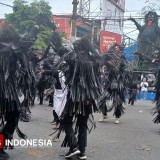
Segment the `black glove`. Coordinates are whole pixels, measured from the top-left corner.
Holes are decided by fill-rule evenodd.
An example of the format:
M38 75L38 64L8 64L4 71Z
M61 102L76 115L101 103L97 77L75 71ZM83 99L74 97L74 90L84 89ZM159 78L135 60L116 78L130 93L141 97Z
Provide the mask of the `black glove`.
M57 28L54 22L51 22L47 16L42 14L40 14L36 17L36 21L39 25L40 24L47 26L52 29L55 30Z

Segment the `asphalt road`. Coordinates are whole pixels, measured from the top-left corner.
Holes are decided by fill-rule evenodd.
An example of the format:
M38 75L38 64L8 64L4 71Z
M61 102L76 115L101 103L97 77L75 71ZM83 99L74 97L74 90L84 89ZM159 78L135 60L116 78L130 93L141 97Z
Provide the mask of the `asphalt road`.
M154 105L151 101L137 101L134 106L125 105L126 110L124 115L120 120L120 124L114 124L114 118L110 112L109 119L104 122L98 122L98 119L102 116L98 113L95 113L95 120L97 125L96 129L91 132L88 136L88 143L87 152L88 160L151 160L158 160L160 156L160 134L158 131L160 125L154 124L152 121L154 117L150 113ZM46 105L40 106L39 104L32 108L32 115L31 119L29 123L20 122L20 126L21 130L27 134L29 139L35 138L48 139L53 137L47 136L53 132L50 123L52 120L52 108ZM53 143L53 147L43 147L41 148L33 147L26 148L18 147L13 150L6 151L10 154L9 160L65 160L64 156L68 149L66 148L61 148L61 143L63 139L64 135L62 135L60 139ZM15 133L15 139L17 136Z

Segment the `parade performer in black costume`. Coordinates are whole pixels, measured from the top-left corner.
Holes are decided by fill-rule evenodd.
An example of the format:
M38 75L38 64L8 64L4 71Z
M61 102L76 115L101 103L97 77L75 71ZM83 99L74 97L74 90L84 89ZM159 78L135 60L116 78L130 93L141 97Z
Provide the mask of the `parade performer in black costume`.
M49 106L53 106L53 95L52 97L53 93L52 94L53 90L53 89L50 88L54 85L54 78L51 76L43 74L42 73L37 83L38 94L39 100L40 98L40 103L38 104L42 105L43 103L44 97L47 96L45 99L45 100L49 100ZM39 69L39 71L44 70L51 70L52 67L50 67L54 64L52 58L54 57L48 57L44 56L47 57L44 59L46 60L42 62L42 60L45 58L41 58L41 63L42 63Z
M57 139L60 135L61 131L65 131L66 135L64 140L61 146L65 147L69 146L70 150L65 156L65 158L69 158L79 154L79 159L86 159L85 150L87 143L87 128L88 130L87 122L92 111L97 111L98 109L94 101L100 96L101 85L100 80L100 62L99 64L100 57L96 51L93 48L91 44L87 38L83 38L83 39L73 42L74 48L73 50L69 51L60 44L58 49L55 49L61 57L59 61L55 65L57 69L63 73L65 77L65 83L68 91L66 104L64 108L63 114L61 116L61 121L57 136L56 137ZM76 124L74 129L74 123ZM78 133L78 138L77 136Z
M48 26L54 29L56 28L54 23L50 22L46 16L38 15L36 19L37 23L31 30L31 31L22 38L18 35L12 27L8 25L4 25L1 30L0 35L0 76L1 74L0 83L0 133L4 135L4 140L2 148L0 150L0 158L6 159L10 156L4 151L4 147L8 147L12 148L12 146L5 146L5 140L9 139L10 141L13 137L13 134L16 129L18 135L22 138L27 137L19 130L18 125L19 118L21 109L21 103L19 97L24 91L24 90L31 91L31 85L34 75L33 69L30 64L30 59L27 53L28 50L32 45L36 39L36 36L39 31L39 24L43 24ZM28 94L31 98L31 92L28 92Z
M107 68L105 72L104 71L104 76L106 81L104 87L104 89L102 95L99 99L98 102L101 110L103 114L102 118L99 120L100 122L106 119L107 113L107 112L111 112L114 108L114 112L113 114L116 118L115 123L118 124L119 122L119 120L118 120L122 115L124 112L123 102L124 104L125 102L125 96L129 83L131 77L130 76L131 71L129 70L126 62L124 57L124 53L119 55L116 48L121 46L114 44L113 45L109 50L109 51L102 55L103 59L103 65ZM112 105L106 105L106 102L109 102L112 101Z
M128 89L128 104L134 105L135 99L136 101L137 87L137 83L130 83Z
M157 68L155 75L156 75L155 88L156 95L155 96L155 101L156 105L153 111L154 115L156 115L156 116L153 121L155 122L153 123L158 123L156 124L160 123L160 49L158 46L155 58L152 60L152 63L154 63L156 68Z
M43 74L39 80L37 84L38 94L39 100L40 98L40 103L38 104L43 105L44 96L44 92L46 88L46 78L44 74Z
M154 115L156 115L156 116L153 121L155 122L153 123L158 123L156 124L160 123L160 68L158 68L157 71L156 75L156 79L155 86L156 94L155 98L156 106L154 109ZM159 65L160 67L160 64Z
M35 76L36 77L32 77L31 89L30 93L32 94L31 97L28 94L29 92L26 87L25 91L24 89L22 96L24 96L24 99L22 103L21 102L22 107L20 116L20 120L24 122L29 122L29 121L31 117L31 113L30 106L34 106L34 103L36 95L36 89L38 88L34 86L38 86L39 92L39 94L42 98L40 98L41 102L42 103L43 103L43 92L39 89L42 89L44 92L45 85L46 87L45 81L43 81L43 76L41 77L37 76L38 73L37 72L40 62L47 58L49 52L49 48L48 46L46 50L43 55L44 56L40 56L40 54L37 49L33 48L29 49L28 54L29 59L30 57L30 66L32 66L33 70L34 71L32 71ZM42 84L40 83L41 81L42 83Z
M1 95L0 100L0 113L2 117L1 129L1 133L4 134L5 139L4 140L8 139L11 140L13 136L14 130L16 129L20 137L25 138L25 135L24 135L19 131L18 126L18 122L20 114L21 106L21 104L19 98L19 94L25 89L22 87L30 87L31 83L32 71L30 70L29 63L26 51L33 44L36 34L38 33L39 27L37 24L30 33L23 38L21 40L19 36L10 26L5 25L2 29L2 31L0 37L0 72L1 76L0 81L1 81L0 86ZM2 148L0 151L1 156L8 158L8 154L6 154ZM6 124L4 124L4 121L6 121ZM25 53L22 52L25 51Z
M20 116L20 120L24 122L29 122L29 121L31 117L31 112L29 107L32 106L34 106L35 96L36 98L36 91L38 87L38 94L40 101L39 105L40 104L43 104L44 92L45 88L47 87L46 83L46 79L48 82L48 79L42 75L43 76L39 77L39 68L43 62L43 67L47 68L46 67L45 60L46 60L50 57L49 54L50 47L49 43L48 46L43 54L38 51L39 50L35 48L31 48L28 52L28 56L30 59L30 65L31 65L33 69L33 72L36 76L35 75L36 79L33 77L32 78L31 91L32 95L33 96L29 97L28 92L29 91L25 89L24 94L24 100L22 103L22 110ZM50 21L48 17L45 15L40 14L36 17L36 21L39 25L40 24L44 25L50 28L54 31L56 30L56 27L54 23ZM47 66L48 68L48 65Z
M61 76L62 73L61 73L52 66L56 61L57 59L68 51L66 48L63 48L62 43L62 39L59 33L60 32L54 32L52 36L49 40L49 48L53 48L52 49L54 53L54 56L48 57L48 59L46 59L46 63L51 64L53 64L48 66L51 66L49 67L43 67L41 71L41 75L48 77L48 84L50 84L48 87L53 91L53 95L52 93L49 98L50 98L49 102L50 104L53 108L53 114L54 120L51 122L52 126L53 129L57 129L59 125L60 120L59 119L63 110L65 103L66 87L64 87L64 76ZM56 54L57 52L58 54L58 55Z
M128 104L133 105L134 105L135 102L137 97L138 98L139 98L137 94L139 92L140 92L141 89L140 84L141 78L141 74L136 72L132 72L130 80L128 87Z
M51 76L46 76L46 88L44 92L44 94L45 100L49 102L48 106L54 107L53 106L53 98L54 92L55 78ZM46 70L51 70L53 65L54 65L54 62L55 56L53 57L51 56L50 58L49 56L47 60L46 58L45 65L43 63L43 68L44 70L48 69Z

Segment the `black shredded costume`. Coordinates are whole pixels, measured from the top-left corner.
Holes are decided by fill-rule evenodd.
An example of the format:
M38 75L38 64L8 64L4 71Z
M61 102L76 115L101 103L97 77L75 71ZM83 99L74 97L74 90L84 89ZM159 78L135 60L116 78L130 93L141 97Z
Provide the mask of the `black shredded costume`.
M131 72L128 68L127 63L124 58L124 56L117 54L120 53L116 51L116 48L117 44L114 44L110 49L110 50L103 55L102 56L103 61L103 65L105 68L105 70L103 74L105 78L105 82L103 90L102 95L103 96L99 97L98 101L100 109L105 116L107 115L107 112L109 112L113 110L114 108L114 112L113 114L116 118L116 119L121 117L124 112L123 102L124 104L125 102L125 97L129 83L130 79ZM113 103L111 107L109 108L110 107L106 105L106 101L112 101Z
M3 27L0 33L0 133L4 135L4 141L8 139L12 140L14 131L16 130L18 134L22 139L27 137L19 130L18 125L20 114L23 105L21 103L20 98L23 93L27 92L27 95L25 97L29 98L32 97L33 81L35 77L35 73L34 71L32 62L30 58L29 49L32 46L36 39L36 35L38 34L39 30L39 25L42 24L47 26L55 30L56 28L55 24L50 21L45 15L40 14L36 18L36 25L31 29L29 33L22 38L16 32L11 26L7 25L3 26ZM3 146L0 150L0 156L3 158L9 158L8 154L2 149L9 147L12 148L12 146L5 146L5 142L3 142Z
M56 63L55 67L59 70L63 72L66 80L65 83L67 87L68 91L67 100L63 113L61 117L61 123L56 138L60 136L61 131L65 131L66 136L62 144L63 148L69 146L70 150L64 157L69 158L75 155L80 154L79 156L86 159L85 150L87 143L87 131L88 127L87 123L89 118L93 111L98 111L98 107L95 102L101 94L100 71L100 56L93 48L91 44L87 38L83 38L80 40L78 40L73 43L74 49L69 51L61 45L57 51L57 52L61 57L59 61ZM92 120L92 128L94 124ZM74 126L75 123L75 128Z
M39 30L37 26L32 29L30 33L25 36L21 39L18 35L13 29L9 27L7 28L1 33L0 38L0 76L1 74L0 83L0 108L1 122L0 126L1 132L4 136L5 140L7 139L11 140L13 138L13 134L15 130L16 130L18 134L21 138L25 138L25 135L19 130L18 125L19 118L21 109L21 103L19 97L23 92L26 88L29 92L31 90L32 77L34 77L32 70L30 66L30 62L29 58L27 54L27 50L28 50L35 40L35 38ZM12 44L10 45L6 45L10 43ZM31 95L31 93L30 92L27 93ZM1 150L3 153L3 148ZM10 146L5 146L8 147Z

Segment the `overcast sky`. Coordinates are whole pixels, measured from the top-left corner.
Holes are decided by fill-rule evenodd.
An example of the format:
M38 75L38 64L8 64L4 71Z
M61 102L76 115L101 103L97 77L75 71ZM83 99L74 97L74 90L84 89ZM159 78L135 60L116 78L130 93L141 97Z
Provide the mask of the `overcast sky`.
M126 0L126 2L125 9L126 7L125 17L131 15L132 17L137 16L138 16L140 11L144 6L148 5L148 3L155 3L155 2L160 4L160 2L156 2L159 0ZM72 13L72 1L74 0L45 0L49 2L49 4L52 8L52 10L53 14L68 13ZM13 12L11 11L13 10L9 7L5 7L7 6L0 5L0 18L3 18L5 14ZM132 22L125 22L124 25L124 32L127 33L136 29ZM100 3L100 0L93 0L92 4L91 5L91 10L97 12L98 12L100 8L98 7ZM11 5L12 5L14 0L0 0L1 3L5 3ZM137 33L139 33L136 31L134 32L128 34L128 35L135 38ZM31 2L35 1L33 0L27 0L25 1ZM147 2L148 1L150 2Z
M55 13L71 13L72 11L72 1L74 0L45 0L49 2L50 6L52 6L52 11ZM145 4L146 0L126 0L126 9L130 11L133 10L140 10ZM0 17L4 17L4 14L7 13L12 12L12 9L8 7L6 7L2 5L0 5ZM100 3L100 0L93 0L92 4L91 5L93 11ZM11 5L12 5L14 0L0 0L0 2L5 3ZM27 0L25 1L31 2L35 1L33 0ZM149 0L152 1L156 1L154 0Z

